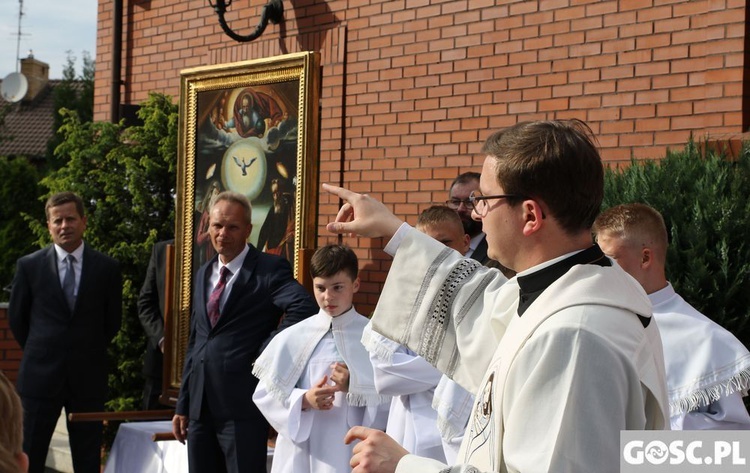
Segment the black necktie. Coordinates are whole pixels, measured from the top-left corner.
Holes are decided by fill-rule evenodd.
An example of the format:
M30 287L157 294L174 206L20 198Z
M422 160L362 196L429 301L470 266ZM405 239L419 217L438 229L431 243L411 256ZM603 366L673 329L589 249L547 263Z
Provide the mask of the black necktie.
M66 272L63 281L62 287L70 310L73 311L76 299L75 292L75 271L74 264L76 259L71 253L65 258L66 264Z

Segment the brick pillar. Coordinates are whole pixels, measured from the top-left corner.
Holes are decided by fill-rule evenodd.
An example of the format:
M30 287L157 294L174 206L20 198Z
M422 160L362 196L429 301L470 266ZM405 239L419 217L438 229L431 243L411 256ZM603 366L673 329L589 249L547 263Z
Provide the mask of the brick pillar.
M14 383L16 382L22 354L22 350L14 338L9 326L8 315L8 303L0 303L0 368L10 380Z

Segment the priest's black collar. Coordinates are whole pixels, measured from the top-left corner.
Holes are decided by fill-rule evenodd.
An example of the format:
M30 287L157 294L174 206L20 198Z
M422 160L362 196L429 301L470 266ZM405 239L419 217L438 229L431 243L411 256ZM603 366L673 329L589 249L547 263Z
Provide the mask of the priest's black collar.
M519 287L519 303L517 312L520 317L544 290L570 270L573 266L583 264L592 264L602 266L612 266L611 261L604 254L597 244L590 247L558 262L530 274L518 277L517 280Z

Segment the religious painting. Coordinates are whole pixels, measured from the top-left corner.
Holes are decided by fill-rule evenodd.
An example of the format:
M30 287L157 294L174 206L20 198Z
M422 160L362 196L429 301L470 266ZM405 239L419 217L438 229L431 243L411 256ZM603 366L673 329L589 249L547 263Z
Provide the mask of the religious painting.
M165 330L171 346L165 348L165 384L171 388L179 388L182 367L189 334L193 273L215 255L208 231L209 213L214 198L222 191L231 190L247 196L252 206L252 230L249 240L258 250L284 257L289 261L298 280L304 283L305 276L300 269L303 250L313 249L316 241L318 113L319 87L319 55L312 51L270 58L190 69L181 72L176 239L176 263L173 310Z

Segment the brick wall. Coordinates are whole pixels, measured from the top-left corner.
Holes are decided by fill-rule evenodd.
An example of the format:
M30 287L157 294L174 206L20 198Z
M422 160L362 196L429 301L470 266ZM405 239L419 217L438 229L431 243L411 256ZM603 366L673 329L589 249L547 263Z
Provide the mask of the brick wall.
M269 26L258 41L240 45L224 35L206 0L180 1L153 0L125 2L122 103L139 103L153 90L179 96L179 71L184 68L272 56L302 50L320 50L322 69L320 164L322 182L341 183L384 200L412 224L423 207L445 200L448 183L457 173L480 168L479 147L490 132L522 120L575 117L587 121L598 136L604 159L616 166L635 158L662 157L669 147L680 148L691 137L717 139L732 137L747 129L748 119L744 103L746 39L746 2L737 0L544 0L538 1L442 0L285 0L285 23ZM109 118L113 2L100 0L95 105L96 119ZM365 263L361 301L368 312L375 301L388 261L379 250L381 242L364 239L348 240ZM235 0L228 16L230 26L243 35L253 30L265 0ZM334 216L338 203L324 194L319 201L319 244L331 240L322 226Z
M22 351L20 347L15 340L9 328L7 314L7 303L0 303L0 370L8 377L11 382L15 383L19 369Z

